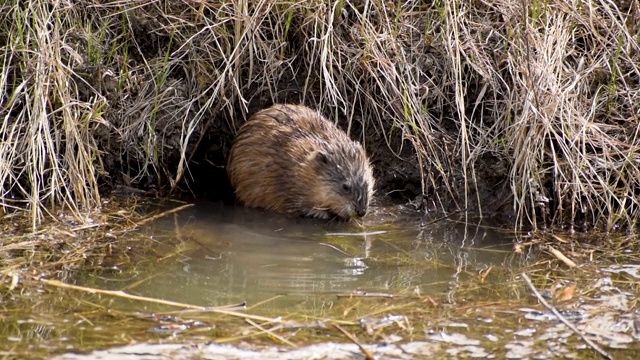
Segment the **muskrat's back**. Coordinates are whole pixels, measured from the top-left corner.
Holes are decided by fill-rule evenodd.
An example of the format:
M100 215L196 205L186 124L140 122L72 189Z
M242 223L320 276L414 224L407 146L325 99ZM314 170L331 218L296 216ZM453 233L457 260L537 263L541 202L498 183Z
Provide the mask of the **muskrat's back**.
M291 213L327 219L336 216L345 219L366 214L373 193L374 181L370 165L362 146L348 137L345 133L317 112L305 106L277 104L253 114L239 130L231 149L227 170L230 181L240 202L249 207L263 208L283 213Z

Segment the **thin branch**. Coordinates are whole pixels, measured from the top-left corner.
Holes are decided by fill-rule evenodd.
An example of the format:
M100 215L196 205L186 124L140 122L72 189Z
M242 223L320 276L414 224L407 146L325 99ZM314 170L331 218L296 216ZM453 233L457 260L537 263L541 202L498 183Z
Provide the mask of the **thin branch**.
M520 273L527 285L531 290L540 302L548 309L562 322L568 327L593 349L599 353L604 359L613 359L612 356L602 349L596 344L585 336L582 332L564 317L562 315L557 309L549 304L542 296L535 287L528 276L524 273Z

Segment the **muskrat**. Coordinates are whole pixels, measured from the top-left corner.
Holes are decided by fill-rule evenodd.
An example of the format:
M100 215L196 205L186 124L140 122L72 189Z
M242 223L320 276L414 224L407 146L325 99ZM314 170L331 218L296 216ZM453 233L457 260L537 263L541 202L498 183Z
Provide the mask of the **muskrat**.
M373 194L374 182L371 166L363 148L358 142L352 140L339 128L316 111L302 105L276 104L252 115L240 128L232 145L227 167L227 174L236 194L237 199L247 207L262 208L281 213L286 213L325 219L337 217L346 220L356 216L365 216Z

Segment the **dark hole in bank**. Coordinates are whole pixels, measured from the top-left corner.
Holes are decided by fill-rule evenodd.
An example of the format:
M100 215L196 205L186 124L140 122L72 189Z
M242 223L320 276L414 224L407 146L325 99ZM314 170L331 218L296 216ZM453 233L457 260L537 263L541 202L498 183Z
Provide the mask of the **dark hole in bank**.
M164 154L166 170L148 169L146 176L135 176L140 173L139 163L120 164L120 176L114 176L114 171L109 171L109 177L104 179L103 189L107 193L127 194L132 191L160 197L175 196L187 199L199 199L230 204L235 202L234 190L227 177L226 168L229 153L235 134L232 124L238 129L246 118L234 118L232 122L226 111L219 111L207 127L201 139L199 134L191 140L186 155L190 160L182 178L175 190L171 193L171 187L167 175L174 177L177 172L179 160L179 151L170 151L170 155ZM410 146L403 146L402 156L408 160L400 160L391 151L383 138L375 134L376 129L370 126L365 129L367 141L365 148L373 167L376 181L376 198L402 202L413 200L421 195L421 175L416 165L414 153ZM318 108L310 101L301 99L300 91L290 90L277 102L294 104L303 103L313 108ZM248 106L247 117L259 110L273 104L269 101L253 101ZM352 126L350 137L359 140L363 139L361 123ZM346 117L337 118L339 127L346 129ZM324 113L327 117L332 118L331 113ZM240 109L236 109L235 114L241 114ZM398 143L391 147L400 148Z

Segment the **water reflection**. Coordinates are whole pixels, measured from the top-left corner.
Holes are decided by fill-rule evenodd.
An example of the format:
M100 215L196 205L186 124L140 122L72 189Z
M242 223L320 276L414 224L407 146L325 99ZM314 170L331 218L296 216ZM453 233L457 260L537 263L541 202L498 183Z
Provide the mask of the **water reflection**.
M250 306L279 295L279 299L263 306L276 307L288 306L309 307L322 296L359 292L380 292L394 294L418 291L422 294L438 292L450 288L450 282L463 270L471 272L494 265L501 265L509 252L509 240L503 235L485 228L448 221L426 226L416 215L408 216L394 208L380 208L368 215L361 225L353 223L326 222L310 219L285 217L261 211L208 203L201 203L174 216L157 221L145 230L153 237L176 237L188 249L177 255L136 270L142 271L129 280L133 285L126 290L138 294L199 305L224 305L245 302ZM88 280L95 286L118 289L123 289L122 281L102 276Z

